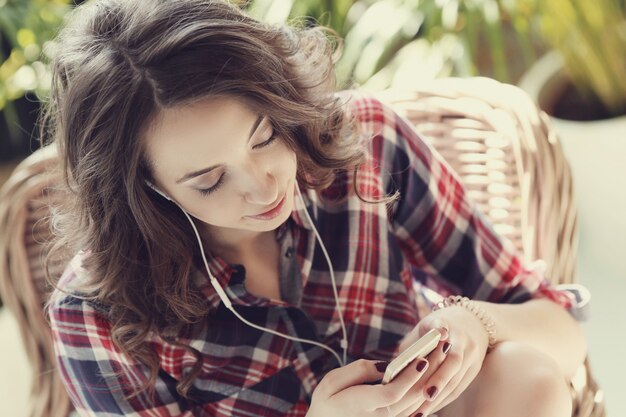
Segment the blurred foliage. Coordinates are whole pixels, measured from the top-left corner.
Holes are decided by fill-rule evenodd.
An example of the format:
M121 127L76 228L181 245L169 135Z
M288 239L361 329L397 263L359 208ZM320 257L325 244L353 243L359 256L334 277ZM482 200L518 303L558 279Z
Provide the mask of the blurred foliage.
M626 114L626 19L623 0L553 0L547 1L537 0L539 9L540 23L547 42L560 53L564 60L564 66L571 80L582 96L586 97L589 102L599 99L613 115Z
M364 89L377 90L400 85L410 87L436 77L450 75L462 76L483 75L492 77L504 82L514 82L535 59L542 46L531 26L534 0L338 0L252 0L246 4L250 13L261 20L271 23L302 23L302 16L307 16L304 24L320 24L333 28L345 42L343 54L337 66L337 76L340 87L359 86Z
M50 77L48 66L42 62L42 51L46 42L53 37L65 14L70 9L69 0L0 0L0 113L4 119L4 125L8 132L8 137L0 137L0 142L14 142L23 140L25 135L20 128L20 116L16 110L15 101L22 98L26 92L33 92L38 95L43 94L49 89Z
M334 30L343 41L343 53L337 67L338 86L342 88L355 87L374 91L392 87L411 88L437 77L484 75L505 82L515 83L521 75L548 47L540 35L545 34L551 46L559 49L566 59L567 66L577 84L590 86L609 105L623 109L626 95L626 82L623 76L626 70L624 0L233 0L258 19L275 24L323 25ZM48 93L50 75L41 53L62 22L65 13L81 0L0 0L0 152L4 152L3 141L23 141L30 126L20 127L20 117L15 105L29 92L40 98ZM1 132L8 129L8 138Z
M342 88L354 86L372 90L401 86L408 88L440 76L488 76L503 82L515 83L529 66L550 47L558 50L564 58L566 68L575 86L586 97L597 97L615 114L626 113L626 33L625 0L316 0L252 0L246 3L253 16L270 23L295 22L309 24L321 24L332 28L345 40L344 51L337 67L338 84Z
M69 9L70 0L36 0L32 1L16 0L0 0L0 40L3 46L0 58L0 110L10 100L14 100L22 96L25 91L35 91L46 90L48 72L45 65L41 61L41 52L45 42L51 39L54 35L65 14Z

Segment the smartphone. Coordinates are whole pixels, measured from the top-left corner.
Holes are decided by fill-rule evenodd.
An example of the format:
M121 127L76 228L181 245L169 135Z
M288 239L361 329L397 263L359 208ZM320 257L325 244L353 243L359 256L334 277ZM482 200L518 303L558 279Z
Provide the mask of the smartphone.
M425 357L435 349L441 337L441 332L437 329L432 329L410 346L402 352L394 359L388 365L382 380L380 384L386 384L390 382L407 366L415 359L418 357Z

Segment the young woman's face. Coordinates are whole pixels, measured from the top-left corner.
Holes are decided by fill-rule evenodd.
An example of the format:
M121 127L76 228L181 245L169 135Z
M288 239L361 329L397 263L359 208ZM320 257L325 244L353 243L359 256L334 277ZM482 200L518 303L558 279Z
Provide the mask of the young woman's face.
M248 241L260 232L270 231L276 228L288 218L292 210L296 177L296 155L274 131L270 119L253 111L241 101L231 98L217 98L187 106L165 110L147 134L146 149L149 159L153 165L156 185L193 216L205 223L205 229L213 239L221 239L234 245L238 241ZM270 215L260 216L278 205L282 208L273 211Z

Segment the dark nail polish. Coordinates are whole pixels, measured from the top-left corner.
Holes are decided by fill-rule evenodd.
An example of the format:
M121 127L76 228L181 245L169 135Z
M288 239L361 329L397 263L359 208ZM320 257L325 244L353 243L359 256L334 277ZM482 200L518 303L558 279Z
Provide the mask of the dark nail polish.
M451 347L451 344L449 342L445 342L442 349L443 353L446 354L448 353Z
M386 369L388 365L388 362L384 361L381 361L374 364L378 372L385 372Z
M437 393L437 389L435 386L431 386L427 391L428 396L431 400L434 399Z
M422 417L423 415L423 413L418 413L418 415L417 413L415 417Z
M427 361L422 359L423 360L418 361L418 362L416 365L416 369L418 372L422 372L426 367L428 363Z

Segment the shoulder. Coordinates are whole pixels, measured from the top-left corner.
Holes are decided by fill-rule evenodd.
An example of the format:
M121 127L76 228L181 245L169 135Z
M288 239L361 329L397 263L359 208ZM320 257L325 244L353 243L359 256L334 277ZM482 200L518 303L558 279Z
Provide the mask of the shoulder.
M405 116L405 111L401 111L394 107L392 97L384 93L374 93L355 90L345 90L334 93L343 101L346 114L353 116L357 133L360 137L360 141L364 147L370 154L370 158L383 164L388 163L395 164L398 157L404 162L407 158L411 159L416 156L422 159L428 159L433 150L423 136Z
M391 106L377 97L374 93L356 90L343 90L334 94L344 102L344 107L346 114L353 116L361 127L366 129L375 131L390 123L395 121L398 116Z
M88 286L90 281L89 273L83 265L84 260L89 256L88 252L80 251L67 264L61 277L52 292L48 300L47 309L53 331L64 325L70 325L74 328L82 326L86 328L89 321L103 327L108 327L108 309L102 304L98 303L88 296L85 290Z
M344 202L346 197L357 198L353 187L357 187L358 194L370 200L377 200L383 198L391 190L386 183L390 178L385 172L393 159L397 151L394 146L399 115L392 109L390 105L381 100L372 93L355 90L342 90L334 94L342 103L345 114L353 121L355 129L351 131L351 140L356 140L364 150L363 159L355 172L353 167L337 170L335 179L332 184L321 192L322 199L335 202Z
M84 262L89 256L89 251L78 251L70 260L65 267L61 276L58 281L50 298L50 302L58 302L64 298L71 295L80 296L85 292L84 289L88 284L90 279L88 271L84 266Z
M354 119L356 134L360 137L360 141L373 159L378 160L382 163L389 162L398 156L398 152L403 153L407 151L418 152L424 151L425 141L408 120L398 111L383 93L380 98L378 94L356 90L343 90L334 94L343 102L345 114ZM408 151L407 147L412 148Z

